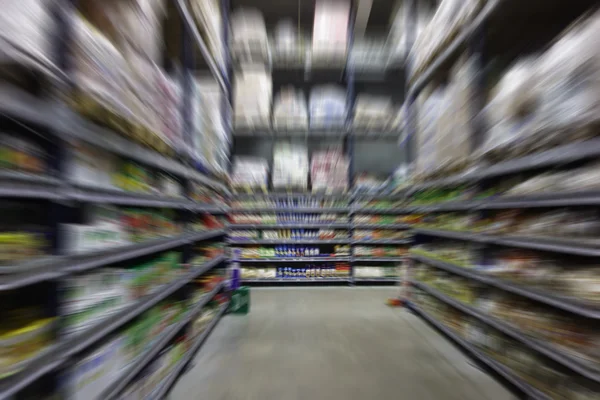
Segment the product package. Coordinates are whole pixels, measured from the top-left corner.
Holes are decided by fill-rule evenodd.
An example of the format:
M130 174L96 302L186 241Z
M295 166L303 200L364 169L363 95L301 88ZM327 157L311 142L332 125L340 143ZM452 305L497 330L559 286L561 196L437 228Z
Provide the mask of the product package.
M239 60L252 60L257 56L266 60L270 52L269 48L269 44L265 22L263 15L258 9L252 8L238 8L231 14L231 23L232 31L231 44L233 55Z
M327 151L315 152L312 157L311 162L311 182L313 191L344 192L348 190L348 177L349 163L348 159L343 153L341 148L334 148Z
M234 85L233 105L234 109L234 123L236 127L269 127L272 93L272 82L270 73L264 67L256 65L250 65L252 66L242 67L241 71L235 74Z
M296 188L304 190L308 189L308 170L309 166L308 151L305 145L288 143L277 143L274 147L272 179L273 188Z
M321 86L316 86L311 90L310 97L310 124L311 128L339 128L344 126L346 120L347 108L347 93L343 87L336 85L323 85Z
M279 93L275 97L273 109L273 125L276 130L308 130L308 116L306 98L301 90L296 90L292 87L281 88Z
M345 0L318 0L315 7L315 11L312 42L312 60L322 58L333 58L337 59L345 57L347 53L349 17L350 13L350 2Z

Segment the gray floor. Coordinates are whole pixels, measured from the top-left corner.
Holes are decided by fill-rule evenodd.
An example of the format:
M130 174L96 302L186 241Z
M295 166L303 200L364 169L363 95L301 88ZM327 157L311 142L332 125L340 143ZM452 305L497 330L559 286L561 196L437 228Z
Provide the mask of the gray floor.
M361 400L365 399L482 400L504 400L512 398L510 394L489 377L475 367L441 336L418 318L400 309L391 309L384 305L385 300L396 292L393 288L331 288L268 288L251 290L251 313L246 316L227 316L220 322L196 357L195 366L178 382L171 395L172 400L200 399L205 400Z

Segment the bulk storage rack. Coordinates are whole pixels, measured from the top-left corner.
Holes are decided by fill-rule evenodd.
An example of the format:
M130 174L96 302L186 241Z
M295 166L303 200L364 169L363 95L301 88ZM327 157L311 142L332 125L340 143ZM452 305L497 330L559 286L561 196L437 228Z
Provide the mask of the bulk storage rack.
M191 283L208 272L225 269L229 261L224 253L197 264L190 264L194 256L194 245L208 241L223 242L227 227L195 231L191 222L201 214L226 215L229 208L223 203L201 203L192 199L193 183L209 188L227 198L230 193L221 176L214 176L188 152L156 151L83 118L68 107L65 100L74 84L71 54L74 39L72 23L78 0L50 2L57 29L51 38L57 70L54 78L45 83L32 94L16 87L3 87L0 91L0 118L3 127L39 138L49 155L51 166L57 173L52 176L38 176L4 171L0 173L0 196L4 202L10 200L33 202L46 209L53 253L49 257L32 262L3 268L0 278L0 289L3 294L11 291L22 297L33 296L46 306L50 316L60 317L59 291L61 279L115 264L127 266L131 261L173 250L180 250L180 264L186 266L186 272L161 287L160 291L144 296L104 319L67 338L59 336L59 324L54 324L52 335L54 344L22 366L20 371L0 381L0 399L37 397L63 391L63 374L76 365L77 361L125 328L143 314L169 297L191 302L193 293ZM75 222L80 209L89 204L171 209L185 226L182 234L80 255L68 255L64 253L65 238L60 230L61 223ZM184 197L176 198L142 194L71 184L66 178L67 163L80 142L169 175L183 186ZM164 330L133 364L116 375L111 385L102 392L101 399L118 398L171 343L190 333L192 324L205 306L221 293L228 297L228 285L221 283L203 296L174 323ZM180 111L183 118L183 136L189 144L191 124L189 79L194 68L195 46L223 91L227 91L227 76L220 70L207 49L185 1L173 0L168 3L179 12L174 16L180 22L182 45L178 57L182 66L181 79L184 100ZM189 350L169 371L153 393L159 398L164 398L187 367L227 308L226 300L201 335L194 338ZM15 67L15 62L2 52L0 61L3 66ZM41 86L40 82L33 79L34 86Z
M265 66L270 71L273 85L273 98L284 85L292 85L303 92L306 100L314 85L334 83L344 86L346 93L346 119L339 124L323 127L309 125L307 129L278 129L271 123L234 126L231 156L257 156L266 159L272 168L274 146L280 142L305 145L310 153L333 144L342 148L349 161L348 181L349 187L347 194L320 190L292 188L273 187L269 172L269 182L261 188L241 188L232 198L233 202L245 199L341 199L345 202L340 208L246 209L232 207L232 217L245 212L262 215L285 212L303 215L327 212L343 217L343 222L318 224L312 222L253 224L230 224L230 231L238 229L266 230L305 229L333 229L348 230L348 237L332 239L285 239L254 240L229 238L230 246L246 248L250 246L309 245L331 249L336 245L349 245L351 251L348 256L328 257L284 257L249 259L233 255L231 260L246 268L261 268L268 264L281 267L342 262L350 266L350 276L321 278L291 277L282 278L278 275L270 279L248 278L242 280L245 284L259 285L394 284L398 280L394 278L362 278L354 276L354 266L358 263L391 265L402 262L402 258L361 258L353 256L353 249L359 245L408 246L410 240L390 241L363 241L353 238L355 228L367 228L355 223L356 201L373 195L355 195L352 185L360 169L389 175L406 157L395 143L400 135L400 127L377 128L353 125L355 100L360 93L391 96L398 108L404 99L403 61L391 62L376 60L365 68L360 67L350 54L355 40L355 25L358 20L366 37L384 32L394 11L394 1L379 1L359 11L358 1L351 1L346 56L329 59L319 59L309 56L310 42L306 42L306 57L299 60L280 60L274 51L266 52L256 43L249 43L244 63ZM310 33L315 13L315 2L283 1L276 4L267 1L249 0L230 0L230 10L240 7L253 7L262 12L268 32L282 19L289 18L294 22L297 34ZM242 69L242 60L233 60L229 76ZM398 225L390 229L403 230L407 227Z
M567 296L554 287L534 287L531 283L491 274L489 268L498 249L524 249L539 252L570 267L580 260L593 261L600 253L597 244L563 237L538 237L530 235L491 234L471 229L452 230L425 223L411 226L416 247L441 239L473 244L476 260L469 266L436 253L436 245L414 248L410 253L405 278L404 304L422 318L520 398L529 399L555 399L553 391L577 383L589 396L598 395L600 379L597 365L554 342L500 317L479 306L457 298L456 293L448 294L444 288L422 280L430 273L474 285L476 293L511 295L539 310L576 319L582 325L595 330L600 313L597 305L573 296ZM476 62L471 84L471 154L481 147L488 128L485 108L486 82L494 57L505 56L509 59L546 48L569 24L588 11L594 12L594 2L569 3L560 1L523 3L509 0L490 0L484 3L477 16L455 36L449 38L449 42L422 72L407 88L406 110L407 122L405 139L411 163L419 156L416 144L418 106L415 100L427 86L441 83L464 51ZM600 142L597 137L537 151L502 161L473 163L466 171L433 177L410 186L405 193L405 204L398 211L423 216L423 221L430 221L431 216L451 212L486 217L503 210L551 210L564 207L598 207L598 198L596 191L574 192L546 192L538 194L505 196L485 196L485 191L507 179L522 181L536 174L573 167L587 161L597 160L600 155ZM509 366L510 348L499 354L488 351L476 337L477 333L503 339L507 343L526 351L525 358L536 357L536 370L554 370L556 380L537 381L533 378ZM466 198L415 206L415 195L427 189L470 187L474 193ZM460 329L447 314L460 316L475 332ZM442 305L430 313L420 302L427 302L428 308L432 303ZM410 1L411 13L415 18L417 1ZM451 310L439 315L439 309ZM408 69L413 60L408 58Z

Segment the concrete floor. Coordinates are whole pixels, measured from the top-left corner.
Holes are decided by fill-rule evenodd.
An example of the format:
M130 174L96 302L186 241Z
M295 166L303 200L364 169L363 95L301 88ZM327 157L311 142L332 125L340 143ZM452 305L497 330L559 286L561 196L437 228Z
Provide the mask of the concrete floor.
M394 288L336 288L251 288L251 313L246 316L227 316L217 326L195 359L193 368L181 378L171 393L171 400L362 400L395 399L418 400L505 400L514 398L495 381L475 367L445 339L418 318L404 310L387 308L383 303L396 292Z

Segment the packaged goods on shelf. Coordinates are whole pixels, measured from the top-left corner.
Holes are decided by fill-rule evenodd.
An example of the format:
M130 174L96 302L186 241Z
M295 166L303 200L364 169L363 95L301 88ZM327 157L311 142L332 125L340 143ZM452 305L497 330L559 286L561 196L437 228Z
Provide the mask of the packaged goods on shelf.
M356 98L354 113L354 118L353 125L356 127L363 127L367 129L384 129L388 127L391 122L391 117L393 114L393 106L391 96L377 96L365 94L359 94Z
M189 349L190 343L184 337L178 339L175 343L171 344L161 351L157 358L144 368L135 382L125 389L123 395L126 398L151 398L155 390L157 390L162 381L168 376L178 362L182 359L184 355Z
M3 216L3 220L0 226L0 271L4 267L11 268L24 262L31 261L45 256L49 254L51 250L51 232L48 226L39 222L45 220L45 208L40 208L38 204L18 201L19 202L11 202L5 199L0 205L0 211Z
M225 173L228 165L228 149L230 141L224 124L224 120L222 116L223 111L223 94L217 82L212 78L196 77L194 81L193 90L193 119L194 123L193 130L193 155L195 159L200 162L206 167L219 174Z
M370 240L385 239L394 240L398 240L407 239L411 237L410 231L406 230L387 230L383 229L371 230L364 230L356 229L353 234L354 239Z
M279 213L277 214L235 214L231 217L234 224L264 224L287 223L313 223L317 224L340 223L348 222L347 216L325 213L314 214L298 213Z
M257 56L261 59L267 59L269 52L269 44L265 22L263 15L258 9L252 8L238 8L231 14L231 20L232 34L231 43L234 55L239 59L246 60L248 59L253 60Z
M414 68L409 72L412 80L418 77L430 64L434 59L466 25L473 20L479 11L483 3L481 0L443 0L439 5L435 13L425 28L417 37L410 55L414 61Z
M179 253L166 253L147 262L131 266L127 269L117 268L107 268L92 272L67 278L61 282L60 302L61 314L61 332L65 335L71 335L79 332L118 312L143 297L156 292L177 277L181 275L184 270L179 263Z
M355 224L371 224L382 225L383 228L385 225L398 224L409 224L414 223L420 221L420 217L415 215L405 215L401 216L385 215L355 215L353 219Z
M0 18L0 36L3 40L2 51L12 60L19 64L42 70L49 74L55 74L52 41L57 28L52 15L52 3L44 0L8 0L3 2Z
M353 270L355 278L398 278L397 268L393 266L355 266Z
M159 123L161 131L174 148L181 150L186 148L183 136L183 123L181 111L183 104L183 91L181 86L176 78L168 75L156 68L155 73L156 79L158 106Z
M347 111L347 94L345 89L338 85L326 85L316 86L311 90L310 97L310 124L311 128L342 128L345 123Z
M417 17L412 19L411 24L407 25L407 16L408 8L404 3L400 3L397 9L391 18L391 23L387 40L391 61L403 61L408 57L408 53L411 49L407 48L406 39L408 29L413 29L415 39L420 37L422 32L426 28L432 17L434 12L426 2L420 2L411 6L417 8L416 12L412 15Z
M205 213L201 215L195 215L190 222L190 229L197 232L200 231L211 230L224 229L228 223L227 217L223 216L215 216L211 214Z
M189 2L191 9L196 21L196 24L203 37L206 42L208 50L221 70L225 70L226 61L226 55L223 34L223 16L221 12L221 2L214 0L193 0Z
M233 200L231 204L232 208L237 209L255 209L272 208L313 208L317 209L322 208L343 208L348 205L348 201L334 198L322 198L322 199L310 197L291 197L289 198L284 198L270 199L266 198L262 199Z
M314 20L312 40L312 59L338 59L346 56L348 44L348 31L350 11L350 2L342 0L320 0L316 2Z
M387 247L379 246L354 246L354 255L357 257L404 257L407 253L407 249L402 247L394 246Z
M491 94L486 110L490 123L490 129L481 153L486 156L508 157L528 152L533 152L538 149L594 136L599 122L600 99L598 95L600 78L600 52L595 45L596 39L600 33L600 13L596 12L587 18L577 22L569 29L546 51L538 57L518 60L502 78Z
M48 155L43 148L33 141L12 132L0 132L0 168L6 170L28 172L28 173L43 174L49 172L48 159Z
M379 178L374 175L369 174L365 172L362 172L356 176L354 182L354 191L358 193L376 193L383 188L384 188L388 181ZM364 201L358 204L366 204Z
M361 208L386 209L401 208L404 204L404 200L382 199L373 199L369 200L359 200L354 202L354 205Z
M348 188L348 178L349 162L346 156L343 154L342 149L333 148L326 151L315 152L312 157L311 162L311 181L313 191L326 190L334 192L345 192Z
M266 159L255 157L243 157L235 156L233 159L233 168L231 182L233 187L266 188L268 181L269 166Z
M243 279L275 279L277 276L277 270L274 266L270 268L242 268L241 275Z
M291 19L284 19L278 22L273 33L274 42L273 43L273 58L282 63L291 63L303 61L305 57L305 39L299 36L296 25Z
M286 87L281 89L279 93L275 96L273 108L273 125L275 129L300 130L308 130L308 116L306 99L302 90L297 90L292 87Z
M234 109L234 125L237 127L269 127L272 96L272 82L270 73L264 67L257 65L251 66L243 66L241 71L239 71L235 74L234 81L233 107Z
M308 186L308 173L309 169L308 150L305 145L288 143L278 143L274 145L273 158L272 184L274 188L296 188L306 190Z
M389 61L388 48L384 40L380 38L362 38L359 40L355 40L350 51L350 55L349 60L350 64L354 66L355 70L374 70L378 71L386 68Z
M3 327L0 330L0 354L2 355L0 365L0 377L5 378L18 372L27 366L30 361L44 352L53 344L53 329L56 321L52 318L43 318L37 310L21 308L14 310L2 310ZM14 314L15 310L17 312L21 311L23 314Z
M63 373L62 387L68 399L82 399L98 398L114 381L127 368L139 360L141 355L156 341L165 330L176 322L184 312L183 304L165 301L142 314L132 325L116 335L107 343L92 351Z

